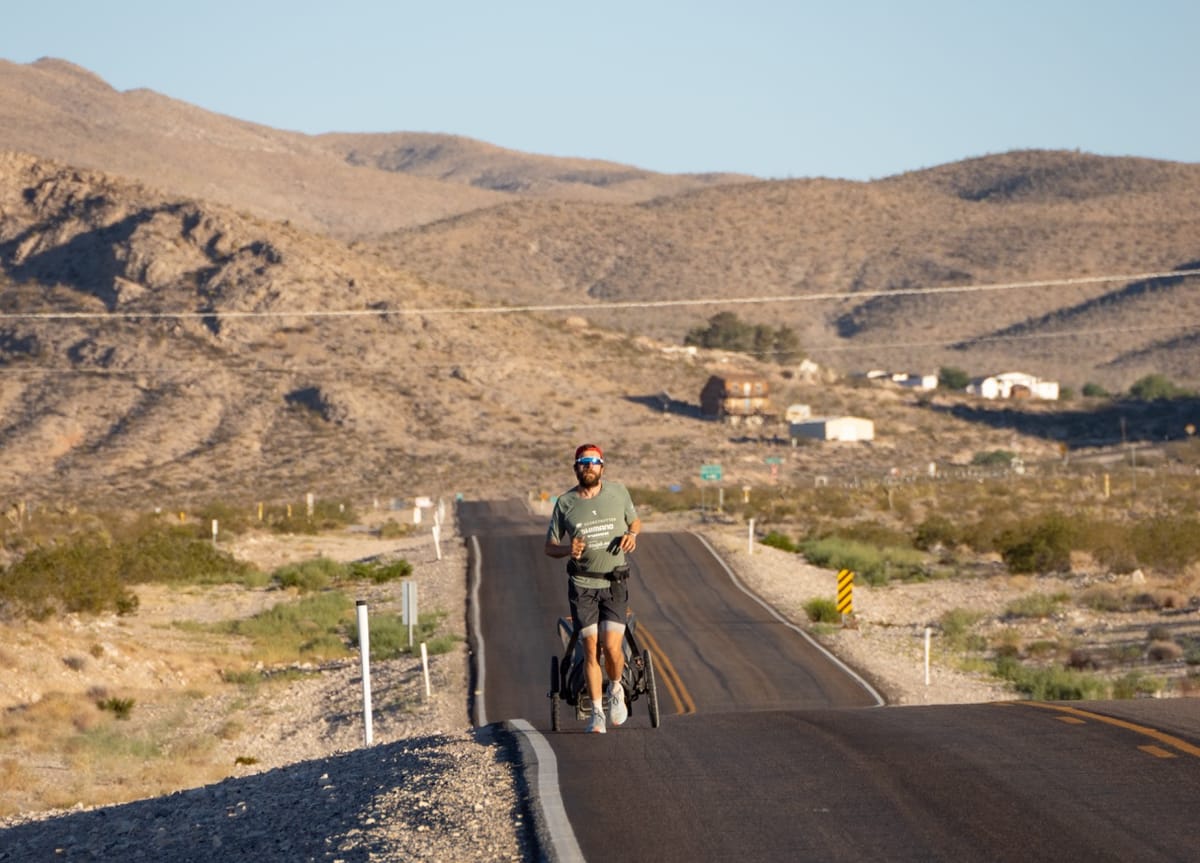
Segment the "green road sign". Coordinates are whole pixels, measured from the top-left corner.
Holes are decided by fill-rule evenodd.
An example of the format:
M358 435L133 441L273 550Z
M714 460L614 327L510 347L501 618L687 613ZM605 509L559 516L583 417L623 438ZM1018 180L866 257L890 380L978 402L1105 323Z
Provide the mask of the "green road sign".
M765 463L769 465L778 465L782 463L783 459L777 456L770 456L765 458Z
M700 479L708 481L718 481L722 479L722 469L720 464L706 464L701 466L700 471Z

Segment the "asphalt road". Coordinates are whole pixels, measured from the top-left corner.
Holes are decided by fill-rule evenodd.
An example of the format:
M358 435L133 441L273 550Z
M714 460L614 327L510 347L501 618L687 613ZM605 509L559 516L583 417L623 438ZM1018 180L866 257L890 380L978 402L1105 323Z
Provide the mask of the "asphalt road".
M1053 704L1017 703L931 707L880 708L873 690L747 593L697 536L647 533L635 554L630 603L654 649L663 722L653 730L639 701L626 725L605 735L587 735L568 709L562 733L549 733L549 657L559 649L553 622L566 611L564 565L543 555L544 522L530 517L522 505L469 503L459 518L472 543L472 638L476 663L476 723L517 722L525 741L531 785L550 813L542 842L556 859L686 861L1003 860L1176 861L1200 859L1200 707L1186 701Z

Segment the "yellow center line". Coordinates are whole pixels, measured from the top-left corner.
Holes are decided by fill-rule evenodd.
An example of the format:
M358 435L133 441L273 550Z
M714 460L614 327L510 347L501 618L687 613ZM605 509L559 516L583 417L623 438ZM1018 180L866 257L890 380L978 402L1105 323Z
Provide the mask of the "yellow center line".
M1150 738L1194 757L1200 757L1200 747L1162 731L1125 720L1067 706L1030 701L1018 703L1034 707L1057 711L1073 716L1097 721L1125 729ZM1138 747L1149 751L1148 747Z
M694 701L678 674L669 658L649 630L644 624L639 623L638 633L644 637L652 652L656 668L660 663L664 672L663 679L675 704L677 713L682 714L689 714L697 712Z

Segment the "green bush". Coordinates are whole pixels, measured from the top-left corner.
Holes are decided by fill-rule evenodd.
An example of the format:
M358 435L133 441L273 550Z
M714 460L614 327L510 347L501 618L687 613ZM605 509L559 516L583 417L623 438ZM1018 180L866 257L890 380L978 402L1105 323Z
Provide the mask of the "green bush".
M943 613L938 620L940 630L949 645L958 648L965 647L971 630L983 617L983 613L974 610L959 608L954 608Z
M946 517L934 514L929 516L917 527L913 540L913 544L916 548L927 551L939 546L952 548L960 543L960 533L958 528Z
M771 531L760 540L761 544L785 551L794 553L799 551L799 547L787 536L776 531Z
M804 603L803 608L809 620L814 623L841 623L841 615L834 600L826 598L813 598Z
M892 578L919 578L925 576L924 557L922 553L912 548L877 548L868 544L835 536L802 542L800 547L804 555L812 564L833 569L849 569L868 583L875 586L885 584Z
M351 651L347 635L353 616L354 602L339 592L324 592L292 602L282 602L252 617L218 624L214 629L247 638L252 642L255 654L264 662L273 662L329 659L343 657Z
M942 389L962 391L966 389L970 382L970 375L965 371L956 367L944 366L939 370L938 377L938 386Z
M1096 676L1073 670L1056 667L1025 666L1013 657L1001 657L995 663L995 675L1011 683L1015 689L1033 699L1047 701L1080 700L1094 700L1105 697L1108 688L1103 680Z
M1145 376L1134 383L1130 389L1130 394L1133 398L1144 401L1167 400L1195 396L1194 392L1178 387L1164 375L1155 373Z
M370 581L376 584L382 584L406 578L412 574L413 566L406 560L401 559L389 562L375 561L359 561L349 564L347 571L347 577L356 580Z
M1070 521L1059 513L1050 513L1037 520L1023 522L1015 528L1005 531L998 539L997 546L1007 567L1013 573L1033 573L1056 572L1068 570L1070 566L1072 527Z
M277 569L272 573L272 579L282 588L294 588L304 592L312 592L326 589L342 576L346 569L345 565L324 557L320 557L297 563L288 564Z
M1010 602L1005 611L1005 616L1009 618L1029 618L1042 619L1051 617L1068 598L1067 594L1061 592L1053 594L1035 593L1024 596Z
M1191 516L1170 515L1155 518L1134 524L1131 528L1129 540L1139 565L1145 566L1168 572L1180 572L1190 564L1200 560L1200 521Z
M73 538L59 545L33 549L7 569L0 580L0 604L18 614L41 620L60 613L91 613L116 612L123 615L136 611L138 598L121 579L121 555L105 536L87 535Z
M975 466L1006 468L1011 465L1015 457L1013 452L1005 450L991 450L991 451L975 452L970 463Z

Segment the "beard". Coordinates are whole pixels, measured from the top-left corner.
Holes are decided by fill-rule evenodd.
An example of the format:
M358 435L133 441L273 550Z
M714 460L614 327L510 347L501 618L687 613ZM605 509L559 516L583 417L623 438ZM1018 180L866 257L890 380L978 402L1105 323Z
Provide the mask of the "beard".
M586 489L594 488L600 484L601 475L600 471L583 471L578 476L578 483L581 488Z

